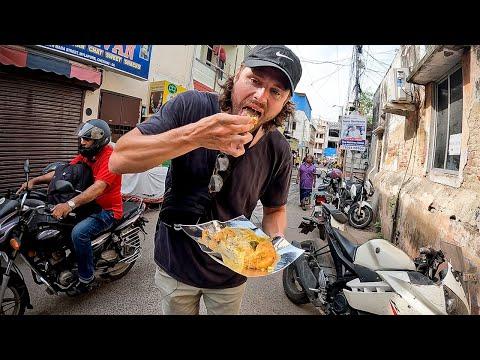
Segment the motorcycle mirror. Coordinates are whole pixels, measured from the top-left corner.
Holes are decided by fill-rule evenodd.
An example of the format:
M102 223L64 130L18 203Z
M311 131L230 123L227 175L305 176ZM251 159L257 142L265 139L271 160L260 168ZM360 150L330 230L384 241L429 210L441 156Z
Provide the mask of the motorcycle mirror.
M25 160L24 165L24 172L25 174L29 174L30 170L29 165L29 160L27 160L29 159Z
M63 180L59 180L55 182L55 183L54 191L56 192L63 193L74 192L75 190L73 186L70 182Z

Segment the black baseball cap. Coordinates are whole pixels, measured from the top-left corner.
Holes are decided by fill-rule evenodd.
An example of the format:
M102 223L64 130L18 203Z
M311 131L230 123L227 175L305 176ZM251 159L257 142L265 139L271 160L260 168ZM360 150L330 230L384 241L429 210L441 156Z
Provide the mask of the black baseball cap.
M293 93L302 75L302 69L300 60L289 48L283 45L256 45L246 57L244 61L245 66L252 68L265 66L277 68L283 72L287 77L289 79L291 92Z

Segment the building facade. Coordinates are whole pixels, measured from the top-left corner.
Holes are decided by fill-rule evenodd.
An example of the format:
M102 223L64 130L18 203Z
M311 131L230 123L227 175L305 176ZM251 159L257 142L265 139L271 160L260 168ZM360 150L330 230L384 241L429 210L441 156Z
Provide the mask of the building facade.
M247 54L253 47L253 45L196 45L194 48L193 71L193 86L196 90L205 91L220 91L220 85L224 83L228 77L232 76L239 67ZM223 50L223 56L220 56L221 47ZM224 56L224 61L221 59Z
M324 154L330 157L334 157L338 156L339 150L340 137L340 133L341 127L340 122L335 122L328 121L326 124L326 135Z
M323 155L324 149L326 146L326 134L327 122L319 118L313 118L312 121L314 125L315 129L315 139L313 152L316 159L320 159Z
M304 93L300 93L294 92L291 100L295 105L295 112L293 118L289 120L289 126L291 137L295 139L298 144L297 158L296 162L300 163L306 155L315 153L313 152L315 145L315 128L312 123L311 118L311 111L312 109L309 103L307 95Z
M191 89L206 91L220 91L219 84L225 81L240 65L250 47L245 45L178 45L79 45L9 46L1 45L0 50L0 131L0 194L18 187L23 180L23 161L29 157L32 169L32 176L37 176L43 167L52 162L70 160L77 152L77 141L76 134L79 124L94 118L102 118L108 122L112 130L113 142L154 113L160 106L179 93ZM219 63L219 46L224 50L224 63Z
M434 46L404 45L400 49L389 70L374 96L374 127L370 151L370 165L368 176L373 182L378 194L378 215L384 236L400 246L412 257L417 255L420 247L430 246L447 251L457 247L461 249L465 259L464 265L459 264L472 291L472 306L477 313L479 295L478 280L480 265L480 74L480 46L466 45L442 45Z

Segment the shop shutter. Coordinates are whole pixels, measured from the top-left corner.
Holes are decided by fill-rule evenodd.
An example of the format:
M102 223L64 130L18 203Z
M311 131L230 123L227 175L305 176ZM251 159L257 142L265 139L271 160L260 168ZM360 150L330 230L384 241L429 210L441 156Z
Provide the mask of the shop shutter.
M17 189L24 180L23 164L26 159L30 160L31 177L40 175L41 171L47 164L58 161L69 161L78 153L76 132L81 120L83 100L83 90L70 84L49 80L37 79L33 76L27 76L16 73L5 72L0 69L0 194L5 194L8 189Z

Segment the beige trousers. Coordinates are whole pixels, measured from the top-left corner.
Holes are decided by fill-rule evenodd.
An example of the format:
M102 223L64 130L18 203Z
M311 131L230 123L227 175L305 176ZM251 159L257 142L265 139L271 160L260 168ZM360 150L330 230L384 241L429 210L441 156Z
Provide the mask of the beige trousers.
M200 299L202 295L208 315L235 315L239 314L241 303L245 288L246 283L236 287L223 289L213 289L199 288L185 284L171 277L157 265L155 276L155 283L162 295L162 309L164 315L199 315Z

